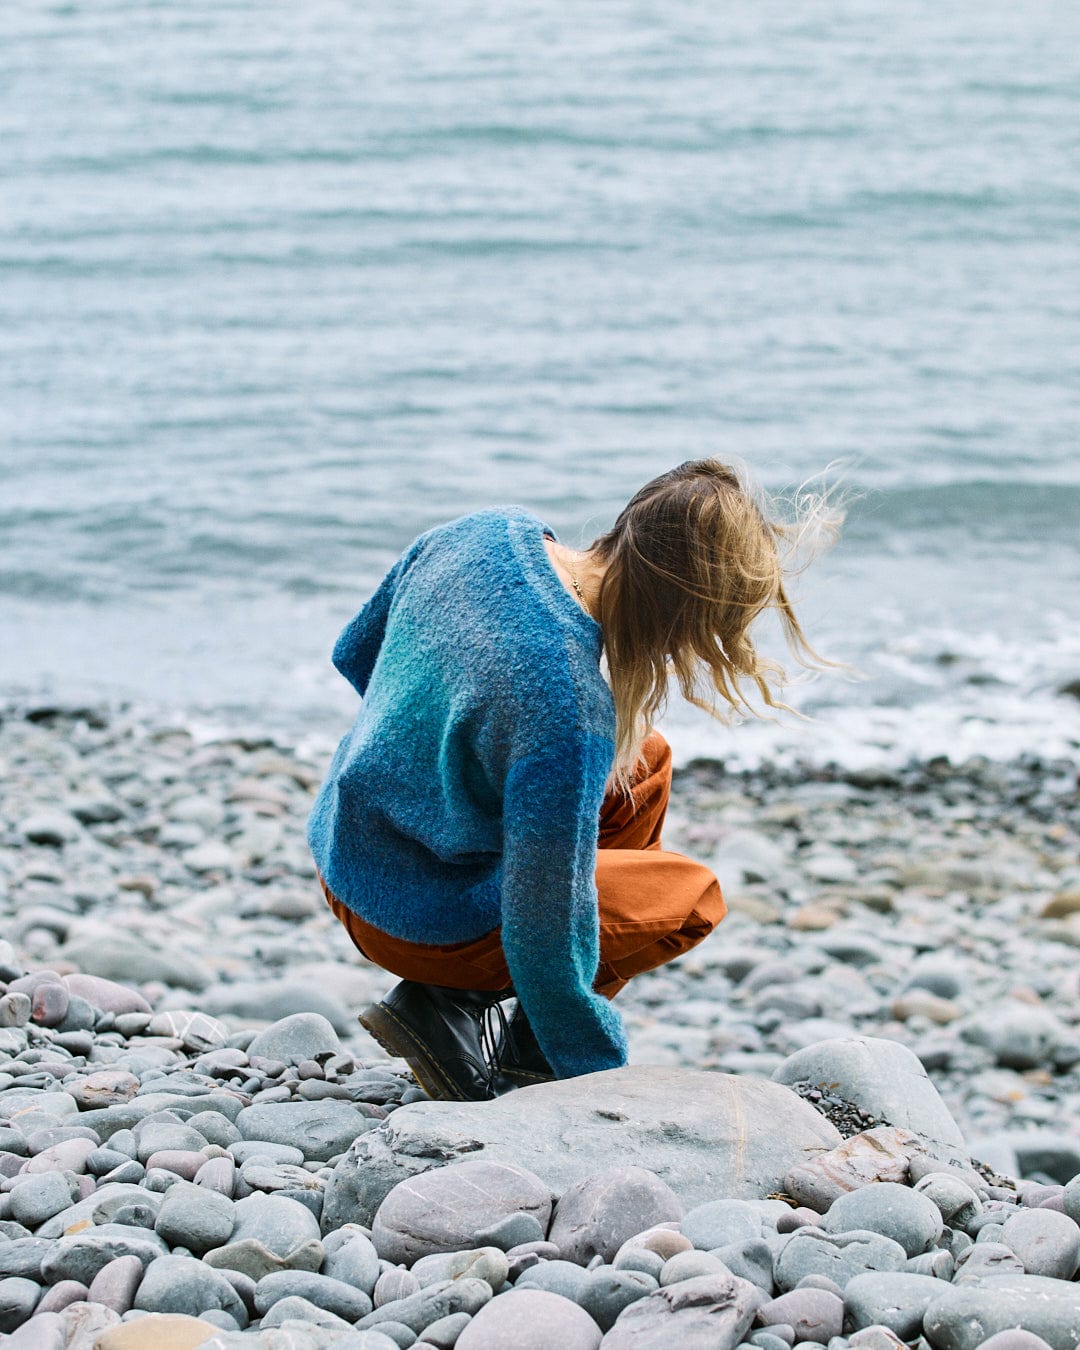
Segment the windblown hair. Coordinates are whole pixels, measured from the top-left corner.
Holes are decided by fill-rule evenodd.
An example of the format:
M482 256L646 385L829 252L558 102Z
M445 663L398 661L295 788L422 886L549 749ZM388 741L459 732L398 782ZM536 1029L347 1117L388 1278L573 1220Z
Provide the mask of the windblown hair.
M792 523L770 518L770 509L738 470L713 459L686 462L646 484L630 500L609 531L590 546L606 565L597 604L616 713L616 751L613 780L627 787L638 759L642 739L665 707L672 678L684 699L724 721L736 712L758 713L746 694L750 685L768 709L789 709L779 696L787 677L781 664L760 656L749 633L753 621L767 608L777 611L791 655L804 668L833 666L810 647L788 598L785 580L801 558L834 541L844 513L830 506L825 495L798 494Z

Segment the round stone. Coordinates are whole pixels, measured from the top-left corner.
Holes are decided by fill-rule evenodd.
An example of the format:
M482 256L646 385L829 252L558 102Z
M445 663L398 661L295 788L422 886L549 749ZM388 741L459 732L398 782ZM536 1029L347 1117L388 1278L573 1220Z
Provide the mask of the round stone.
M898 1183L880 1182L842 1195L835 1200L820 1223L824 1231L833 1235L858 1230L877 1233L899 1243L910 1258L931 1248L942 1235L943 1223L941 1214L935 1203L926 1196Z
M903 1340L915 1339L919 1336L927 1307L942 1292L943 1282L931 1276L904 1272L869 1272L851 1279L844 1291L844 1303L852 1328L856 1330L877 1325L886 1326Z
M340 1054L341 1046L338 1036L330 1022L316 1012L299 1012L281 1019L257 1034L246 1049L249 1059L259 1057L298 1066L304 1060L314 1061L318 1055Z
M540 1290L515 1290L490 1301L476 1314L458 1338L455 1350L502 1350L511 1345L517 1350L549 1350L553 1345L563 1350L598 1350L602 1333L595 1321L578 1305L558 1295Z
M524 1213L511 1215L495 1224L474 1234L474 1241L477 1248L493 1246L497 1247L505 1252L524 1243L545 1240L545 1231L533 1215Z
M657 1280L644 1272L602 1268L589 1272L576 1301L593 1319L603 1332L609 1331L624 1308L653 1292L657 1287Z
M198 1132L179 1122L166 1120L146 1120L135 1127L138 1160L145 1165L156 1152L200 1152L206 1142Z
M377 1279L372 1297L373 1306L381 1308L387 1304L410 1296L420 1289L421 1283L413 1273L401 1267L390 1267L382 1272ZM453 1278L440 1276L439 1278Z
M78 1186L75 1176L71 1172L52 1171L36 1174L28 1174L11 1190L9 1199L10 1217L28 1228L33 1229L70 1206L78 1196Z
M941 1214L944 1223L956 1228L965 1229L982 1209L982 1202L973 1189L964 1181L947 1173L937 1172L922 1176L913 1189L933 1202Z
M588 1272L576 1263L556 1259L540 1261L526 1270L517 1281L515 1287L519 1289L536 1289L555 1294L576 1302L585 1288L588 1280Z
M471 1319L468 1314L458 1313L441 1318L424 1329L418 1345L434 1347L434 1350L453 1350L461 1334ZM355 1350L366 1350L366 1345L358 1345ZM361 1334L369 1337L378 1333L368 1332Z
M683 1205L669 1187L654 1173L638 1167L623 1167L596 1174L573 1185L561 1196L556 1205L548 1239L557 1246L563 1258L585 1265L597 1255L609 1262L627 1239L657 1223L682 1219Z
M235 1220L234 1206L230 1198L207 1186L178 1182L165 1193L154 1226L156 1232L171 1246L183 1246L198 1256L228 1241L233 1231Z
M907 1258L904 1248L891 1239L872 1232L856 1231L833 1235L813 1226L799 1230L788 1239L775 1261L775 1280L781 1291L791 1290L809 1275L825 1275L842 1289L856 1275L875 1270L902 1271Z
M346 1151L357 1137L375 1124L348 1102L330 1099L321 1101L287 1102L253 1105L240 1111L235 1123L245 1140L258 1139L300 1147L305 1160L323 1162Z
M936 1350L977 1350L998 1333L1019 1328L1043 1338L1053 1350L1072 1350L1080 1340L1080 1300L1072 1283L1051 1278L1026 1275L1008 1275L944 1290L929 1306L924 1317L924 1334Z
M1052 1350L1047 1342L1033 1333L1016 1328L1011 1328L994 1334L982 1343L978 1350Z
M65 1088L75 1099L81 1110L104 1108L123 1103L135 1096L140 1084L136 1076L124 1070L101 1070L92 1073Z
M301 1271L284 1271L266 1276L257 1283L255 1290L255 1308L263 1316L277 1303L286 1298L295 1297L301 1298L350 1322L355 1322L372 1311L372 1301L366 1293L342 1281L318 1273Z
M437 1252L459 1251L474 1248L474 1234L517 1212L531 1213L546 1231L551 1212L551 1192L534 1174L513 1164L476 1161L454 1164L414 1176L397 1184L385 1198L376 1213L372 1227L372 1239L380 1257L393 1263L410 1265L419 1257Z
M1065 1186L1062 1198L1064 1212L1078 1224L1080 1224L1080 1174L1072 1178Z
M189 1256L170 1255L160 1257L149 1265L136 1294L134 1304L136 1308L151 1312L194 1314L216 1308L228 1312L243 1327L247 1325L248 1314L245 1306L229 1281L206 1264Z
M509 1278L509 1263L506 1253L496 1247L489 1246L455 1253L435 1254L422 1258L413 1265L410 1273L418 1289L443 1280L453 1280L465 1277L485 1280L493 1289L499 1289Z
M715 1273L725 1268L719 1259L708 1252L692 1249L674 1255L665 1262L660 1273L658 1281L660 1286L665 1287L685 1280Z
M266 1252L294 1269L319 1269L324 1255L318 1222L306 1206L288 1197L257 1192L236 1202L233 1208L235 1224L229 1243L230 1247L248 1241L258 1243ZM208 1253L207 1264L243 1270L257 1279L282 1266L274 1263L256 1275L244 1265L231 1266L223 1248Z
M697 1249L707 1251L735 1242L761 1237L762 1228L761 1217L750 1203L738 1200L724 1199L700 1205L689 1211L681 1221L680 1231Z
M756 1287L725 1270L663 1288L627 1306L605 1336L605 1350L642 1350L646 1347L734 1347L740 1344L751 1327L755 1312L761 1301L761 1293Z
M94 1278L89 1287L86 1297L88 1302L101 1304L120 1314L127 1312L131 1308L137 1290L143 1277L143 1265L135 1255L120 1257L104 1266Z
M40 1285L33 1280L23 1277L0 1278L0 1332L12 1332L29 1319L34 1310L42 1291Z
M331 1249L332 1234L326 1238L326 1253L322 1272L333 1278L345 1281L372 1297L379 1275L379 1258L372 1243L364 1233L359 1230L347 1240Z
M70 993L81 997L98 1009L118 1015L137 1013L151 1015L152 1007L137 990L105 978L75 972L64 977L63 981Z
M1022 1263L1025 1273L1071 1281L1080 1263L1080 1226L1065 1214L1050 1209L1038 1208L1022 1210L1006 1220L1002 1229L1001 1242L1011 1250Z
M758 1311L758 1319L764 1326L785 1325L793 1329L796 1341L812 1340L827 1344L830 1338L841 1334L846 1300L827 1290L809 1287L793 1290L763 1305Z

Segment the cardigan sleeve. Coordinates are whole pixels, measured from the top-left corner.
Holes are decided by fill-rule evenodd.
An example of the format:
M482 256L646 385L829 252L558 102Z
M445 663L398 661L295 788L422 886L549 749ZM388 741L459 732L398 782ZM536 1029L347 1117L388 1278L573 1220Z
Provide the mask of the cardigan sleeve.
M591 733L578 731L560 739L558 746L517 761L505 782L502 887L502 942L515 992L545 1054L559 1078L622 1066L626 1061L626 1040L620 1016L592 987L599 961L599 920L595 873L599 813L611 757L611 742Z

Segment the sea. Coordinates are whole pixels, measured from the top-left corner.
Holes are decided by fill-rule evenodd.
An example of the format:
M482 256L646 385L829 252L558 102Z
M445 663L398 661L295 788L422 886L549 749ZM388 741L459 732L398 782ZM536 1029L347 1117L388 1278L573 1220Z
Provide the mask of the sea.
M1080 9L1070 0L819 0L730 3L417 0L8 0L0 12L0 701L128 704L202 728L261 726L292 737L333 737L347 726L356 698L328 662L335 636L418 532L483 505L531 506L571 545L586 544L645 480L690 457L736 460L771 493L831 485L849 496L840 543L794 581L797 608L814 646L842 666L792 686L793 715L726 726L678 706L664 720L680 759L871 766L930 756L1080 758Z

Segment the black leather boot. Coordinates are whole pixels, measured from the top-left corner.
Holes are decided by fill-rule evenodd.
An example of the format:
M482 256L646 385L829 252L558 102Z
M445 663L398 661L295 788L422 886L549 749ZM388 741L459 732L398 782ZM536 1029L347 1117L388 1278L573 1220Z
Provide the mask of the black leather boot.
M495 1095L500 1095L513 1089L554 1080L554 1071L544 1055L521 1007L517 1003L511 1016L505 1023L502 1036L496 1049L492 1084Z
M402 980L382 1001L365 1009L357 1019L389 1054L405 1059L424 1091L432 1098L442 1100L487 1100L494 1096L492 1065L495 1055L495 1042L487 1023L493 1010L504 1023L498 1002L510 996L511 991L484 992L455 989Z

